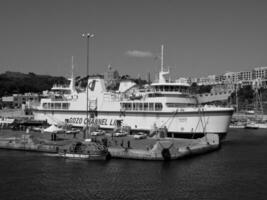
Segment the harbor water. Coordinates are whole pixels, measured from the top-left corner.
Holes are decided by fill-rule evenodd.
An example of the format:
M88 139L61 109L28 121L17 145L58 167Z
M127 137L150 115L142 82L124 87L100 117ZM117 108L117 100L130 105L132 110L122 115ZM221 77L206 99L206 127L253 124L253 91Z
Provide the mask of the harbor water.
M70 160L61 158L45 156L39 153L24 152L16 151L0 150L0 158L1 162L0 169L0 200L54 199L116 199L120 200L125 199L191 199L211 199L215 200L224 199L266 199L267 195L267 130L260 130L231 129L220 150L199 156L170 162L127 160L91 161L86 161Z

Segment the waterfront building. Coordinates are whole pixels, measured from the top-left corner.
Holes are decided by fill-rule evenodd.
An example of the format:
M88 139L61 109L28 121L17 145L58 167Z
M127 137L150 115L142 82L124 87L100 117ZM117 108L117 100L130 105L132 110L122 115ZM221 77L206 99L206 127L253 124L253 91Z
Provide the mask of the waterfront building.
M196 81L194 82L198 83L196 84L200 86L203 85L215 85L217 84L215 80L216 78L216 76L214 75L208 75L210 76L197 78L195 79Z
M184 83L188 84L189 81L187 80L190 78L179 77L181 78L176 79L175 82L178 83Z
M238 80L241 81L248 81L252 80L252 71L241 71L239 72L238 73Z
M215 78L215 82L217 83L221 83L225 80L225 76L223 75L216 75Z
M6 96L2 97L3 106L5 107L14 108L20 108L23 106L21 105L26 105L28 103L34 102L38 102L40 99L41 98L40 95L33 93L26 93L24 94L14 94L11 96Z
M267 78L267 66L263 67L257 67L252 70L252 73L253 79L257 79L259 78L263 79Z
M236 83L238 80L238 73L236 72L226 72L224 75L224 80L223 81L227 83Z
M198 79L197 78L189 77L187 81L188 84L191 85L194 83L197 83Z

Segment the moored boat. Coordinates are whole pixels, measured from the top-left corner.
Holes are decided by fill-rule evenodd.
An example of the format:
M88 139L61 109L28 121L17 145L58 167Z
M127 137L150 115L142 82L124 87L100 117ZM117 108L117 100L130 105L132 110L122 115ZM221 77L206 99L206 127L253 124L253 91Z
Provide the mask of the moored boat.
M259 129L259 127L257 123L253 122L250 122L245 125L245 129Z
M60 157L68 158L72 159L91 160L105 160L109 159L110 155L106 147L101 144L95 143L97 142L88 141L84 140L86 141L78 141L73 142L70 144L59 148L59 152L57 155Z

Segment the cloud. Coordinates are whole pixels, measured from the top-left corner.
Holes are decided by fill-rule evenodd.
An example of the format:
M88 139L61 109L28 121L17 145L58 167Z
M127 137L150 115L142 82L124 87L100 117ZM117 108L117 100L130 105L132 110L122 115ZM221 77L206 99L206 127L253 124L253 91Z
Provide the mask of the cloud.
M134 57L146 58L150 57L154 57L153 53L152 53L148 51L133 50L130 50L125 53L127 56Z

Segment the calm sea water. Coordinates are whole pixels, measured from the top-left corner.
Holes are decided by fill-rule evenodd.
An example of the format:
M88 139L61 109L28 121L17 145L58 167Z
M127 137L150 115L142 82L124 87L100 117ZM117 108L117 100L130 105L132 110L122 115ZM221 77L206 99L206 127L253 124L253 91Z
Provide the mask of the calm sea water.
M66 160L54 157L43 156L37 153L10 151L0 150L0 200L16 199L20 200L39 199L121 199L198 199L213 199L217 200L222 199L267 199L267 130L243 130L239 129L230 131L220 150L212 153L192 158L182 160L167 162L151 162L131 160L89 161L80 161Z

